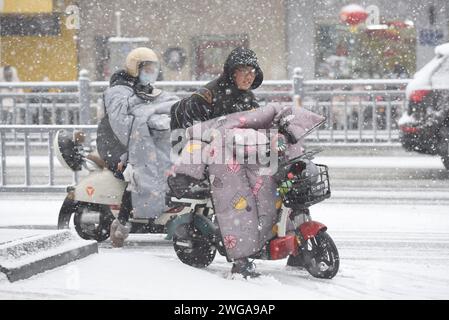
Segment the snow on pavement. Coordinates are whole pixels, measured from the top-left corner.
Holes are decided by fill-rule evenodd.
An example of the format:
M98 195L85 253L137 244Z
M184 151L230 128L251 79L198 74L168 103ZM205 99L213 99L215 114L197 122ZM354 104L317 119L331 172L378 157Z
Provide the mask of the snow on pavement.
M264 276L258 279L245 280L228 278L230 266L222 256L217 256L212 264L206 269L196 269L183 264L177 259L170 242L163 240L163 235L136 234L130 236L127 246L121 249L111 249L109 241L100 244L100 253L12 284L0 276L0 299L218 299L447 299L449 295L449 275L446 270L449 260L449 217L446 206L429 203L425 205L394 203L375 204L367 203L337 203L329 201L312 207L312 216L329 227L328 232L333 238L339 250L341 260L339 272L333 280L314 279L305 270L297 270L285 266L286 260L274 261L255 261L257 268ZM50 228L55 226L61 201L52 194L51 198L38 200L0 199L0 235L6 232L24 232L19 229L4 229L8 226L32 225Z

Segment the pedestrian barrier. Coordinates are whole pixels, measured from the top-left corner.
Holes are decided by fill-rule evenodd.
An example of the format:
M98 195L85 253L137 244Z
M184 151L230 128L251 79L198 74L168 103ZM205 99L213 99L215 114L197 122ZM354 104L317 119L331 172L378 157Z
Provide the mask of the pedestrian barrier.
M103 115L103 92L109 86L107 81L89 81L87 71L82 70L78 81L70 82L40 82L0 83L0 191L63 191L67 185L78 181L78 175L64 168L59 168L59 164L54 162L53 138L58 130L82 130L88 133L87 141L91 142L91 147L95 148L96 125ZM291 80L276 80L266 81L254 92L262 107L274 104L294 104L327 117L325 124L313 133L305 138L306 143L320 145L373 146L399 146L397 124L397 120L406 106L405 87L409 80L376 79L366 80L304 80L299 67ZM182 99L207 82L201 81L162 81L155 83L157 87L177 95Z

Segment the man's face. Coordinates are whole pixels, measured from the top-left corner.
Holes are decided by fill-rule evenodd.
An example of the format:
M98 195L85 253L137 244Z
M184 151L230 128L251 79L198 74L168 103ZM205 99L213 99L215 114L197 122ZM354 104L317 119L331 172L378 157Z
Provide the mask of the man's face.
M243 90L249 90L255 79L256 75L256 70L254 67L250 66L240 66L235 69L234 75L234 80L238 89Z

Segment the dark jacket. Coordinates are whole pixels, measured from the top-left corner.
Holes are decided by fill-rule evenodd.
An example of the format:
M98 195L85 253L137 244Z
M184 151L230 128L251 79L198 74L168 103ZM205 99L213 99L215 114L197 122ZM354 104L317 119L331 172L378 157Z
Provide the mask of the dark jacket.
M104 106L104 116L99 123L97 131L97 148L101 158L106 162L108 168L115 172L118 163L121 161L120 156L127 152L127 144L122 143L115 134L110 124L106 106ZM125 70L119 70L112 75L110 81L110 87L121 85L134 89L138 81L138 79L127 74ZM106 100L103 98L104 104Z
M256 77L250 89L255 89L260 86L263 80L263 73L258 63L255 53L249 49L239 47L232 51L225 62L222 75L218 78L208 83L203 87L198 90L189 97L185 98L173 105L171 109L171 130L185 128L192 126L194 122L200 121L204 121L236 112L246 111L259 107L251 90L240 90L237 88L233 78L233 74L237 66L242 65L253 66L256 70Z

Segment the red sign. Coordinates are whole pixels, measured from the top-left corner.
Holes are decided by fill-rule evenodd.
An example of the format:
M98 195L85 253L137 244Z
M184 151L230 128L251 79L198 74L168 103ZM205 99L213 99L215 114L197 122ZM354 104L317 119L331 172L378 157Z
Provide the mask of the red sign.
M358 5L352 4L342 8L340 12L340 19L344 22L349 24L350 25L356 25L363 22L367 19L368 15L368 12L362 7Z

